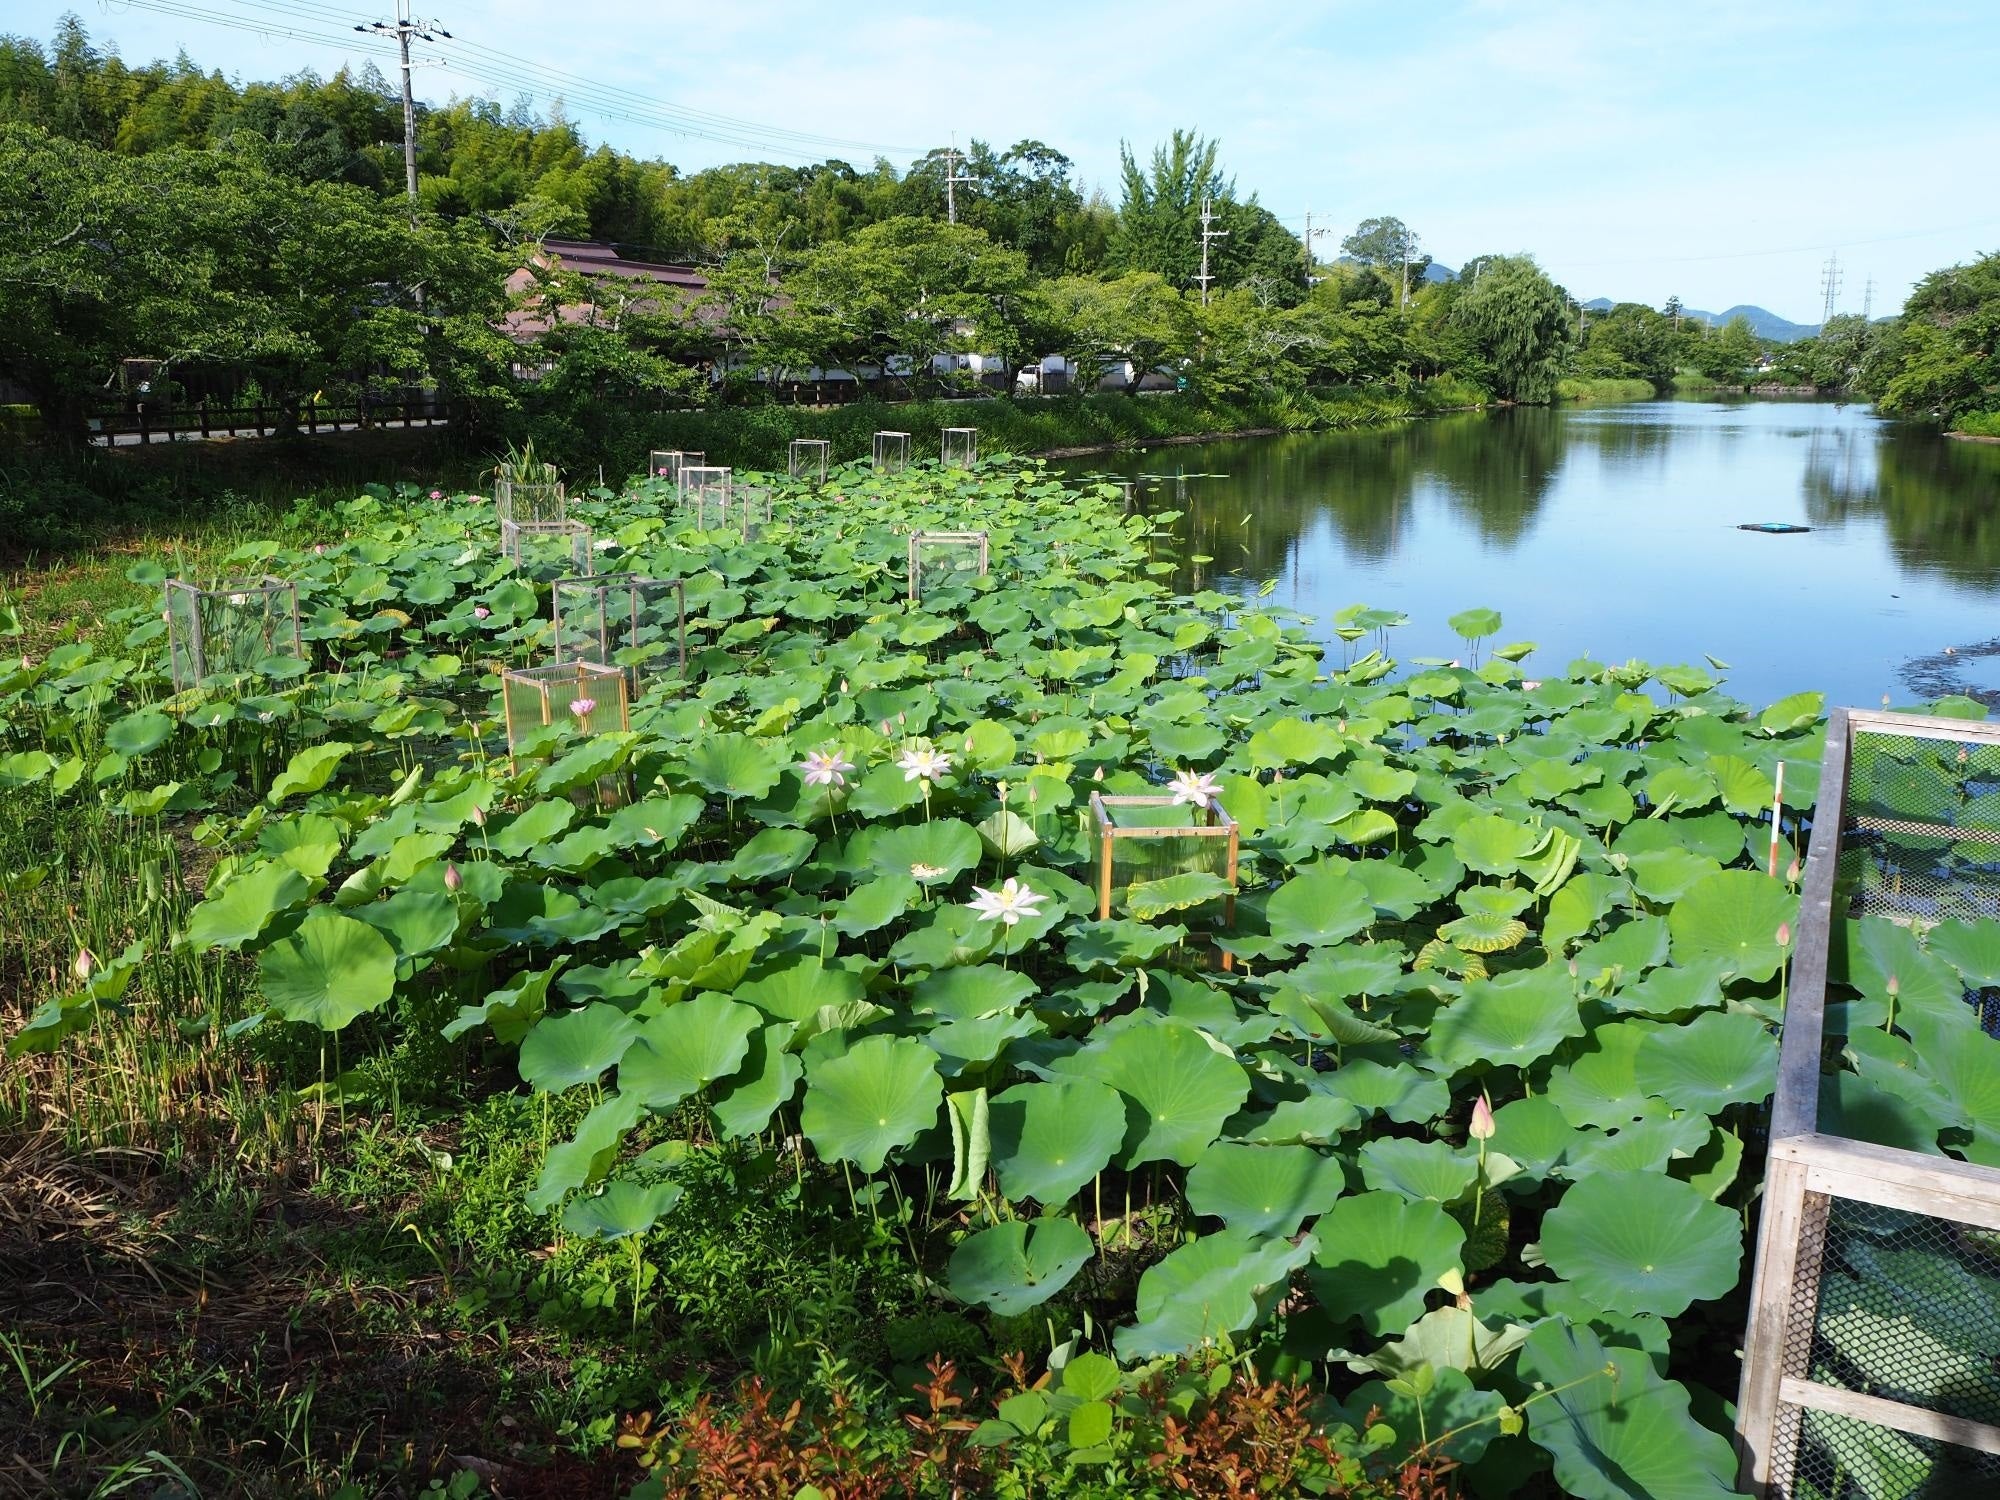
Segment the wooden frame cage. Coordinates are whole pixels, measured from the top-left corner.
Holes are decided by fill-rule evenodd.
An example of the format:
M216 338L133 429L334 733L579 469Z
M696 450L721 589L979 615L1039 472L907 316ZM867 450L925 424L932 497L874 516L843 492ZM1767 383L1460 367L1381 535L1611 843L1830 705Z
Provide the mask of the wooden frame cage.
M882 430L874 433L872 458L874 471L887 474L901 473L909 465L910 434L905 432Z
M1206 872L1225 880L1231 891L1219 901L1219 929L1233 929L1240 850L1239 824L1220 804L1203 808L1165 794L1115 795L1092 792L1089 806L1097 847L1096 888L1099 920L1109 920L1118 896L1137 882L1163 879L1176 874Z
M626 672L620 667L584 661L566 661L525 668L509 668L502 671L502 696L509 756L514 756L529 736L554 723L572 723L582 733L593 735L623 731L629 727L629 698Z
M1768 1500L2000 1493L2000 1170L1934 1153L1939 1126L1921 1097L1913 1101L1917 1130L1900 1145L1860 1138L1893 1133L1847 1084L1866 1078L1842 1072L1827 1031L1876 1033L1909 1061L1907 1088L1921 1089L1928 1054L1999 1045L2000 996L1990 989L1964 992L1971 1020L1949 1009L1953 999L1908 1000L1908 1043L1887 1026L1826 1004L1830 949L1846 942L1850 919L1877 916L1918 931L1947 920L1990 922L2000 918L2000 822L1990 790L2000 783L2000 724L1839 709L1830 716L1784 1021L1738 1408L1739 1487ZM1972 1066L2000 1070L2000 1050Z
M769 484L746 484L733 487L730 512L725 518L725 524L737 527L742 531L746 540L753 539L761 528L771 522L774 512L774 491Z
M566 493L553 464L534 465L535 478L504 474L496 475L494 493L497 516L501 523L516 522L532 524L560 523L566 520Z
M585 662L619 668L626 674L629 698L662 681L685 677L687 662L685 590L684 581L619 574L558 578L551 589L555 662Z
M224 580L207 590L177 578L165 583L165 614L168 630L170 676L177 690L192 688L211 676L252 672L271 657L303 658L296 584L267 574L252 578Z
M703 530L728 524L733 485L733 468L684 463L680 471L678 494L681 510L692 513L695 524Z
M563 573L589 574L593 564L592 535L588 527L580 521L525 521L503 520L501 524L501 554L516 567L524 570L552 567Z
M824 484L827 478L831 445L829 439L795 438L790 442L788 454L788 475L795 480L802 479L816 486Z
M683 450L649 450L647 478L666 481L677 486L682 463L687 456Z
M977 461L977 439L978 429L969 427L941 429L941 464L945 467L973 468Z
M985 577L991 568L989 534L985 531L929 531L920 529L911 533L908 545L908 597L911 602L920 601L926 594L943 585L959 581L966 576Z

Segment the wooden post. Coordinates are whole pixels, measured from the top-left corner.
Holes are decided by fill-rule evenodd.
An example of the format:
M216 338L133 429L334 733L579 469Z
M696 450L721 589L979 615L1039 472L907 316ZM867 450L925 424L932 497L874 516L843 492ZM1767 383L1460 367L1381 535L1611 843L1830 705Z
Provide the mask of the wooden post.
M1784 763L1781 759L1776 765L1774 789L1773 817L1769 855L1769 873L1772 878L1777 877L1781 837L1784 773Z
M1803 1373L1787 1369L1788 1316L1793 1302L1801 1239L1806 1227L1806 1170L1805 1163L1773 1157L1767 1165L1749 1325L1744 1344L1737 1419L1739 1468L1738 1487L1764 1500L1769 1495L1780 1388L1786 1375ZM1819 1212L1824 1217L1825 1199L1820 1199Z

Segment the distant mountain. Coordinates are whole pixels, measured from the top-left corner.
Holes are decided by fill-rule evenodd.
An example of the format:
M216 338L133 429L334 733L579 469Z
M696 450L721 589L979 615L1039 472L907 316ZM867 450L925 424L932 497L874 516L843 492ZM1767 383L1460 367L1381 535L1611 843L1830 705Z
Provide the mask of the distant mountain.
M1759 306L1739 303L1718 314L1691 308L1683 308L1683 317L1703 321L1717 328L1740 316L1747 319L1753 333L1761 338L1788 343L1816 335L1820 325L1809 325L1790 322ZM1600 297L1586 301L1583 305L1589 311L1609 311L1615 304L1611 299Z

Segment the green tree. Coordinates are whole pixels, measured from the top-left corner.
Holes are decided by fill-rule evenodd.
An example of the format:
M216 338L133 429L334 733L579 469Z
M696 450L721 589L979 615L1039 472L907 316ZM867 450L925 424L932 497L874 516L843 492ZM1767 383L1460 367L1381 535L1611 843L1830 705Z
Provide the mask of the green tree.
M1453 321L1467 332L1492 371L1496 394L1507 400L1541 402L1552 400L1571 339L1567 295L1526 255L1491 257L1476 284L1462 289L1452 308Z
M1409 287L1422 284L1432 258L1423 252L1419 236L1397 217L1381 216L1363 220L1342 242L1343 253L1373 270L1396 287L1399 299L1406 299Z
M1670 386L1680 358L1680 347L1670 317L1642 304L1621 302L1589 322L1582 344L1575 353L1575 373L1586 377L1641 378L1663 391Z
M1906 303L1900 326L1883 350L1883 369L1871 383L1879 386L1881 408L1895 414L1938 417L1948 423L1971 413L2000 411L2000 251L1970 263L1934 271L1921 280Z
M1088 389L1106 374L1119 373L1127 394L1134 394L1147 373L1163 365L1174 366L1192 356L1200 333L1190 301L1156 273L1134 272L1106 281L1080 277L1061 278L1044 289L1051 327L1068 337L1068 346L1049 351L1064 354L1078 367L1078 382Z

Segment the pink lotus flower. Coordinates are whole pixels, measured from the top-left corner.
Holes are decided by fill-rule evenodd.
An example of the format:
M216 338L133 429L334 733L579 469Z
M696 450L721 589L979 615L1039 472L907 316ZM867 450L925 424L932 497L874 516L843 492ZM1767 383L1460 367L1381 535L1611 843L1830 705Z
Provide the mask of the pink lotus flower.
M443 882L447 891L455 893L463 887L463 877L455 863L447 863L443 878Z
M580 721L584 721L597 707L596 699L586 696L575 698L569 705L569 711Z
M432 502L441 501L444 497L442 490L433 489L429 494L429 498Z
M483 606L476 606L472 612L475 619L483 621L489 618L491 614L491 610L487 607Z
M663 466L656 470L657 477L670 477L671 470L667 467Z
M1472 1139L1480 1141L1490 1140L1496 1132L1497 1127L1488 1095L1483 1090L1474 1105L1468 1126L1468 1134Z
M810 752L797 767L806 786L843 787L846 783L846 774L857 768L837 750L832 752L820 751Z

